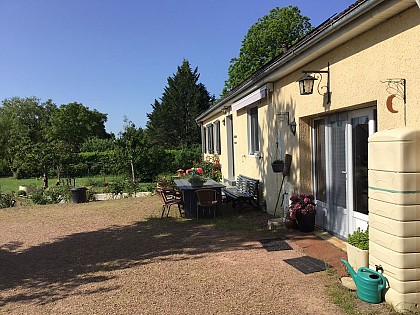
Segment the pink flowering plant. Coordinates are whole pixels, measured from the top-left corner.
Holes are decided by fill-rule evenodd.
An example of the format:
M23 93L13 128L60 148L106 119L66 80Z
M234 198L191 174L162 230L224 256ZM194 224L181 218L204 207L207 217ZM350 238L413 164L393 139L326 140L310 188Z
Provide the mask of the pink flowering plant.
M206 180L204 176L203 175L203 169L200 167L193 167L191 168L186 170L186 173L188 177L188 181L192 184L203 184Z
M289 213L291 221L292 220L296 220L297 216L300 215L306 215L312 213L316 213L315 206L314 197L313 195L298 194L294 195L290 198L290 199L292 203L290 207L289 208L290 213Z
M192 167L192 168L186 170L186 174L191 176L196 175L194 176L199 176L203 175L203 169L200 167L194 168L196 167Z

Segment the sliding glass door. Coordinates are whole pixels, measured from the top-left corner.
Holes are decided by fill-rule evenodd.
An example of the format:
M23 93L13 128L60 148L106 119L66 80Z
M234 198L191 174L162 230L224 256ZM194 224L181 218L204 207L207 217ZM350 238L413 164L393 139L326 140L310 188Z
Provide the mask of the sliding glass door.
M357 227L367 225L367 137L375 131L375 125L372 108L367 110L339 113L313 120L312 146L313 162L313 180L314 192L317 203L317 224L334 234L345 237Z

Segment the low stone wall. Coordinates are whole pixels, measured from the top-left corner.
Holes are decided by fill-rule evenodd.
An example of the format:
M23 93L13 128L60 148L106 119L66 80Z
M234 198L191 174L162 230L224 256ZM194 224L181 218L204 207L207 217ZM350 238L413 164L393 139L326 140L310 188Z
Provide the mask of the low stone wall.
M137 198L141 197L150 196L151 194L151 192L137 192L137 193L130 195L127 193L120 194L104 193L94 194L95 200L100 201L111 200L125 198L132 197Z

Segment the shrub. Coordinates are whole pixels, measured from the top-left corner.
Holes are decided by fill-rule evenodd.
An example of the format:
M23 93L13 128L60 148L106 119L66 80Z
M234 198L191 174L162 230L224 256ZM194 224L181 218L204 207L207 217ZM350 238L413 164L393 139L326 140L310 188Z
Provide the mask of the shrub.
M367 228L364 232L360 228L356 229L353 233L348 235L348 243L351 245L363 250L368 250L369 248L369 233Z
M62 201L68 202L70 200L71 196L70 186L54 186L47 189L41 189L43 188L38 189L33 192L29 196L33 203L42 205L49 204L54 204L59 203Z
M194 167L200 167L203 169L203 173L204 177L210 178L218 182L220 182L222 179L221 166L218 155L214 155L212 156L208 156L205 161L200 162L196 163Z
M13 193L3 194L0 193L0 208L6 208L13 207L15 203L14 195Z

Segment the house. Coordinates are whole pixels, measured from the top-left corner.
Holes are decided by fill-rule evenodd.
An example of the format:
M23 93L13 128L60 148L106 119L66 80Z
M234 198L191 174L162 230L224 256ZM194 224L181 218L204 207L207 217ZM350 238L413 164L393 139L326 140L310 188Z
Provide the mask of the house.
M366 229L368 222L368 137L377 131L405 126L420 128L420 3L414 0L359 0L342 12L334 16L319 26L280 56L256 72L216 104L195 119L202 127L203 148L205 155L219 154L224 182L228 184L234 183L235 177L240 174L259 179L261 183L263 205L269 213L280 213L278 201L283 176L271 171L271 161L287 153L292 156L291 172L286 179L287 185L294 192L311 193L315 195L317 206L316 224L333 234L343 238L359 227ZM299 81L306 73L314 84L312 94L301 95Z
M241 174L261 180L262 206L270 213L281 213L278 202L279 197L298 192L314 194L316 201L316 224L325 230L344 239L359 227L366 230L370 219L369 239L370 246L369 261L371 269L380 264L388 280L384 299L400 311L410 310L418 311L420 296L420 220L420 191L419 187L420 163L406 160L417 157L394 154L391 147L383 151L375 149L378 144L372 142L388 137L405 144L396 135L400 127L408 127L402 133L420 135L420 0L358 0L347 9L326 21L277 58L253 74L224 98L195 119L202 127L203 150L205 155L219 154L224 182L232 185L237 175ZM368 169L368 156L370 164L384 165L389 172L389 166L385 163L391 155L398 156L400 166L414 165L416 173L382 172ZM282 175L271 170L271 161L286 154L292 155L292 164L284 186ZM407 206L395 201L396 196L409 202ZM410 142L419 153L420 140ZM383 162L378 151L385 152ZM401 186L411 186L407 190ZM406 181L402 185L402 176Z

